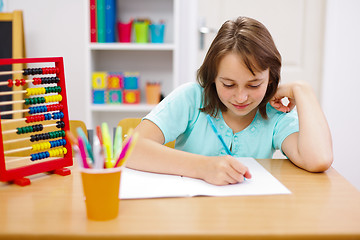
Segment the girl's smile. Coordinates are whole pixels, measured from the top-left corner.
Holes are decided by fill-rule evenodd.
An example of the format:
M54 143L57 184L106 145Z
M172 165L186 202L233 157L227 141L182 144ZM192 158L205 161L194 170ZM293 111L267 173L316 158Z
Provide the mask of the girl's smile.
M239 105L233 104L234 107L241 110L244 109L250 105L251 104L247 104Z

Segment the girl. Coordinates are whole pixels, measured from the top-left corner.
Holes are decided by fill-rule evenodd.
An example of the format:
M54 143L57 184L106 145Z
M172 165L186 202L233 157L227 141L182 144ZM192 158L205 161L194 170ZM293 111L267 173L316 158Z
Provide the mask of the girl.
M281 57L268 30L256 20L245 17L240 17L234 21L228 21L223 24L210 47L197 76L198 83L187 83L176 89L152 110L135 129L141 137L126 166L139 170L179 175L202 179L212 184L223 185L241 182L246 178L252 178L248 168L234 157L272 158L274 151L279 148L295 165L312 172L321 172L329 168L332 162L332 142L328 124L312 90L307 83L301 82L279 85L281 64ZM207 118L208 114L223 139L226 146L219 140ZM162 144L176 140L175 149L169 148ZM281 100L285 97L289 99L289 105L284 105ZM296 106L296 111L290 111Z

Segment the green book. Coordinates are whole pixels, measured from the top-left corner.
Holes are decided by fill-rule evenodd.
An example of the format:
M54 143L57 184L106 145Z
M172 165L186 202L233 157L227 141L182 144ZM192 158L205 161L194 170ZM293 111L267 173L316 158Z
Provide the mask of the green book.
M106 31L105 22L105 0L97 0L97 34L98 42L103 43L105 42Z

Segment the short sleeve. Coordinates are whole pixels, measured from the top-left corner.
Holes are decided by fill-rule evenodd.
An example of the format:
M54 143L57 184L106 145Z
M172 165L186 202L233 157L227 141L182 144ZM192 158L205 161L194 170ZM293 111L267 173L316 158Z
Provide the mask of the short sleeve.
M273 148L282 150L281 149L282 144L286 137L294 133L299 131L299 125L298 118L296 110L294 110L289 113L281 113L278 117L274 128L273 135Z
M195 121L197 117L196 115L199 111L197 110L200 108L202 91L200 86L196 83L192 82L193 83L187 83L177 88L159 103L144 119L148 119L157 125L163 133L165 138L165 143L169 142L174 140L181 134Z

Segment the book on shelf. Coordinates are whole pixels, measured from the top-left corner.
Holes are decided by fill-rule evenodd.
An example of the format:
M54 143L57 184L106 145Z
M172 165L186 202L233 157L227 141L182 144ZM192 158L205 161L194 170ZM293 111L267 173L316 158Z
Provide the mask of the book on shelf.
M97 29L96 22L97 24L96 13L96 0L90 0L90 41L93 42L97 42Z
M105 42L105 36L106 32L105 27L105 0L96 0L96 10L97 28L97 38L98 42L103 43Z
M116 1L114 0L105 0L105 42L115 42L116 40L115 36L116 16Z
M103 43L108 42L116 42L116 22L117 18L116 11L116 0L89 0L90 4L90 42L94 43L95 42Z

